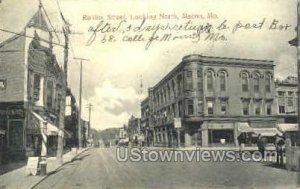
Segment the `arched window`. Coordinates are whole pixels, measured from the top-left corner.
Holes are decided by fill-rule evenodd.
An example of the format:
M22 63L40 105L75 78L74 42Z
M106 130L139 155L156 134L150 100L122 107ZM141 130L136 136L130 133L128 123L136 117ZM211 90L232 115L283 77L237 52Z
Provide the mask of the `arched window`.
M220 87L220 91L226 91L226 77L225 72L220 72L219 75Z
M207 74L207 89L208 91L212 91L213 89L213 73L210 71L208 71Z
M242 73L242 91L244 92L248 92L249 88L248 82L249 84L248 74L246 73Z
M265 75L265 91L267 92L271 92L271 78L270 74L266 74L268 75Z
M254 92L259 92L259 87L260 89L259 84L259 75L258 74L254 74L253 78L253 82Z

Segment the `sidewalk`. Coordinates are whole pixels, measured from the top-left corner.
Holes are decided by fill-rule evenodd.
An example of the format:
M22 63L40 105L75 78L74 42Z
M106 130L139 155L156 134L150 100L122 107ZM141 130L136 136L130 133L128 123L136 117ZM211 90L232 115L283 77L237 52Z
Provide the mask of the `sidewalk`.
M84 148L80 150L75 154L73 152L69 152L63 155L63 163L62 165L57 161L56 157L51 157L47 159L47 171L48 175L44 176L38 176L40 175L34 176L26 176L25 173L26 165L20 168L4 174L0 176L0 189L29 189L31 188L40 182L44 179L49 175L49 173L53 172L62 166L66 163L70 162L80 154L87 150L88 150L88 148Z
M191 147L157 147L145 147L155 150L187 150L187 151L191 150L195 150L199 149L202 150L219 151L258 151L258 147L254 146L249 147L247 146L242 148L233 146L234 147L223 146L225 147L205 147L197 146L199 147L193 146ZM275 147L273 146L268 146L267 145L266 150L273 151L275 150Z

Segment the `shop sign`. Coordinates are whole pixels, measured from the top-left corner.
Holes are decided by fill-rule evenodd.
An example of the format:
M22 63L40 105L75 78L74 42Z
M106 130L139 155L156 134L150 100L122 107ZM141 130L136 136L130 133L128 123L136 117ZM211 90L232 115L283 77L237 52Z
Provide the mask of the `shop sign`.
M33 175L33 176L37 175L38 168L39 158L40 157L29 157L28 160L25 172L26 175Z

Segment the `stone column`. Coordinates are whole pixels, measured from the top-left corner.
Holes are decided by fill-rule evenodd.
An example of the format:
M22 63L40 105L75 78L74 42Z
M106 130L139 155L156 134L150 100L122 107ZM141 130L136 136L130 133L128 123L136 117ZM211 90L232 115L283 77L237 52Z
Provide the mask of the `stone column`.
M238 123L236 122L234 122L233 126L235 127L233 128L234 134L234 142L235 146L239 146L238 139Z
M180 147L181 145L180 134L180 130L178 128L177 133L177 146Z
M203 147L207 147L208 145L208 129L206 125L204 124L206 123L203 123L202 128L202 133L201 131L202 137L202 145Z
M157 137L155 129L153 131L153 146L155 146L157 141L156 138L157 140L156 136Z
M185 138L185 146L187 147L191 146L191 135L186 131L184 136Z
M164 141L166 146L168 146L168 141L169 143L168 136L168 132L167 128L165 128L165 132L164 133L165 137L165 141Z
M40 121L42 122L40 122L41 126L41 130L42 140L41 157L46 157L47 155L47 132L46 134L47 126L47 122Z
M39 95L39 99L36 103L37 106L44 106L44 78L42 75L40 78L40 84Z

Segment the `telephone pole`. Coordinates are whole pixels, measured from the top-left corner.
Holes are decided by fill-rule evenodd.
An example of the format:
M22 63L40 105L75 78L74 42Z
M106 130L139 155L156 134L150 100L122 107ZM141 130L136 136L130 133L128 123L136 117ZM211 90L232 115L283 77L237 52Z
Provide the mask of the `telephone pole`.
M93 108L93 106L90 102L87 106L87 107L89 111L89 119L88 132L88 137L90 137L90 133L91 123L91 112Z
M82 98L82 62L85 61L89 61L89 59L82 58L78 58L74 57L75 60L80 60L80 79L79 96L79 103L78 120L78 147L80 148L82 147L81 138L81 114Z

